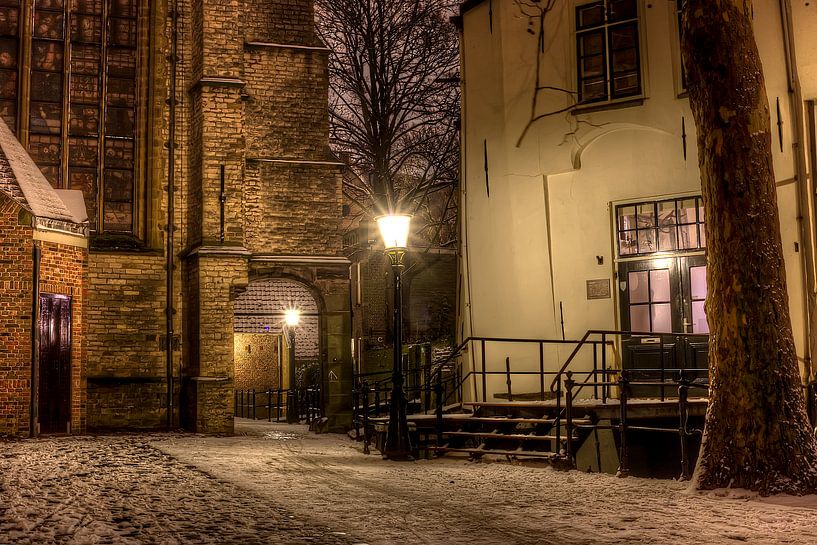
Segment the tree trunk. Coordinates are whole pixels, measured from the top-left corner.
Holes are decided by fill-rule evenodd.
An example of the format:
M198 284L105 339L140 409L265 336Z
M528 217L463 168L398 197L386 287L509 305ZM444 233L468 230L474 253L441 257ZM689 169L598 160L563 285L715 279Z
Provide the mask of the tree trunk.
M697 125L699 157L706 225L709 293L706 307L710 330L710 394L703 443L693 482L700 489L732 487L755 490L765 495L781 492L803 494L817 490L817 449L807 421L789 313L772 158L769 110L761 64L753 33L751 0L688 0L684 20L683 52L691 108Z

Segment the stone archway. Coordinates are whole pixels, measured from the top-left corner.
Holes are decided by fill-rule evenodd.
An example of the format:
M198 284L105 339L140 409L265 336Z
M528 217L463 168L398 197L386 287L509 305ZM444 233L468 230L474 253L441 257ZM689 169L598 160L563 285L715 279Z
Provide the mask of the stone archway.
M251 282L243 293L235 300L234 313L234 346L236 409L236 416L279 419L285 409L284 392L293 386L287 366L289 351L284 334L284 319L286 311L294 308L301 312L300 324L295 331L296 340L295 347L296 375L294 383L298 388L318 386L321 382L321 331L320 306L312 292L307 286L294 280L279 278L268 278Z

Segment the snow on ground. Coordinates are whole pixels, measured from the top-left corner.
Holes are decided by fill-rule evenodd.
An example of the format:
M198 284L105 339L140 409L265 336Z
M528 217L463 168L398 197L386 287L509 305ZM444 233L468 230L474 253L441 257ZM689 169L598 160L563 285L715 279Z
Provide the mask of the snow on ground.
M157 448L204 471L325 526L344 529L370 545L429 543L466 544L673 544L694 542L712 544L729 543L817 545L817 497L756 500L731 492L699 494L686 492L686 483L558 471L543 466L513 465L506 463L477 463L447 458L406 463L385 461L375 454L363 456L361 446L340 435L312 435L302 427L238 420L236 437L167 436L150 442Z
M146 443L144 436L127 435L106 437L72 437L8 442L0 441L0 544L145 544L299 544L338 545L355 543L349 537L299 518L268 499L209 476L158 451Z
M542 466L480 463L448 458L400 463L362 454L361 445L341 435L311 435L305 427L238 420L236 437L211 437L189 434L161 434L55 438L20 441L0 441L0 544L99 543L129 544L158 543L369 545L430 543L479 545L548 544L554 545L719 543L817 545L817 497L757 500L735 491L703 494L687 492L685 483L558 471Z

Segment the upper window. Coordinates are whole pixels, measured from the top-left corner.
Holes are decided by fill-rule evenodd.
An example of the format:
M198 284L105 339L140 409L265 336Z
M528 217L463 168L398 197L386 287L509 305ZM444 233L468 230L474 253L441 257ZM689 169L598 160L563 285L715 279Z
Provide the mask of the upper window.
M642 82L640 60L637 0L604 0L576 6L576 24L579 103L591 103L615 100L642 94Z
M616 206L618 245L618 253L622 258L659 252L700 250L706 247L704 224L704 211L701 197L680 198Z
M83 190L92 231L131 234L135 232L136 170L139 90L137 68L140 61L137 43L137 13L140 0L38 0L34 3L33 18L27 22L21 15L21 0L0 0L0 114L27 147L32 157L54 187ZM29 57L21 59L22 51ZM20 69L30 65L30 71Z

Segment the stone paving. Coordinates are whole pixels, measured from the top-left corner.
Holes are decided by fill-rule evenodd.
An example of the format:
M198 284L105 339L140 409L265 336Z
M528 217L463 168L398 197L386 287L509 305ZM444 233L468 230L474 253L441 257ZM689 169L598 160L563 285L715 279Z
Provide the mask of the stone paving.
M75 437L17 441L0 441L0 544L175 544L189 543L246 544L268 544L350 545L360 542L341 532L322 526L302 516L297 516L263 497L224 481L214 478L151 447L147 436L124 435L105 437Z

